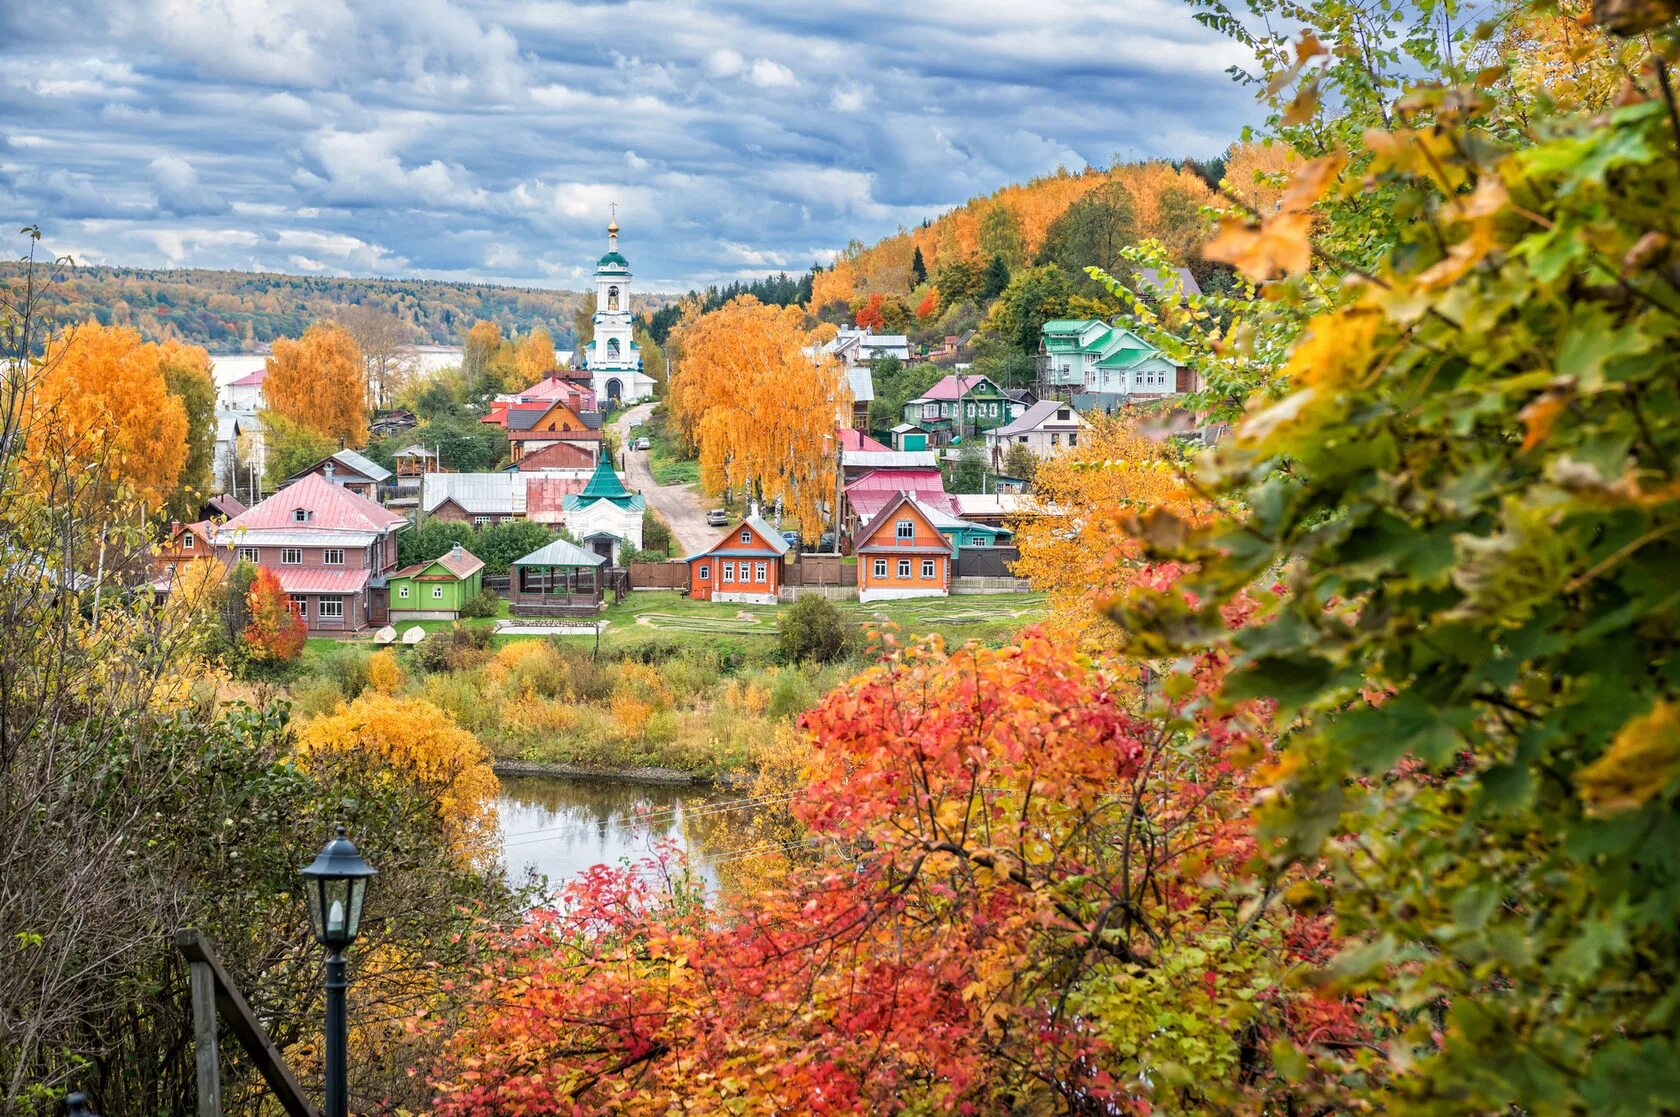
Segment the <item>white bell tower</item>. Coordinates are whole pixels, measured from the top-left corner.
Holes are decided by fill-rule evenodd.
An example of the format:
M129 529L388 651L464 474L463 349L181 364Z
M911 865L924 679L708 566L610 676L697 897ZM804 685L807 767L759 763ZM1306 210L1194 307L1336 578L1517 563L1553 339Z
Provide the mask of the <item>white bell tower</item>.
M599 259L595 275L597 304L593 319L594 337L584 349L586 365L599 403L625 403L652 396L654 387L652 379L643 372L640 351L634 340L634 318L630 302L631 273L627 260L618 250L618 227L615 204L613 217L608 227L609 251Z

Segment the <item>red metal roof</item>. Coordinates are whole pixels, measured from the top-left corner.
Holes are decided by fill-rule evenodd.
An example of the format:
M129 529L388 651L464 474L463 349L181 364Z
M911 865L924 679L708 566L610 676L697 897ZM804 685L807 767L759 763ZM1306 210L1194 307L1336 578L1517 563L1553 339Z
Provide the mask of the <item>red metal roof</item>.
M603 437L599 430L570 431L525 431L509 431L508 438L513 441L552 441L585 442L601 441Z
M981 374L952 374L946 376L932 386L918 398L933 400L960 400L966 393L988 380Z
M521 472L548 469L589 469L595 464L593 451L587 447L564 442L557 443L523 455L518 465Z
M349 594L359 592L366 588L370 575L367 569L314 568L298 567L268 567L277 575L283 590L289 594Z
M265 382L267 371L266 366L230 382L228 386L260 386Z
M942 476L938 469L878 469L864 475L845 487L846 499L862 521L867 521L873 518L901 493L908 493L931 507L955 514L955 501L944 491Z
M533 473L526 481L526 515L529 520L553 524L563 519L562 501L565 496L572 493L581 493L587 484L587 478L561 477L537 473Z
M406 517L391 511L376 502L327 481L318 474L308 474L222 525L222 531L253 530L353 531L381 533L407 521ZM293 512L300 507L312 513L306 522L297 521Z

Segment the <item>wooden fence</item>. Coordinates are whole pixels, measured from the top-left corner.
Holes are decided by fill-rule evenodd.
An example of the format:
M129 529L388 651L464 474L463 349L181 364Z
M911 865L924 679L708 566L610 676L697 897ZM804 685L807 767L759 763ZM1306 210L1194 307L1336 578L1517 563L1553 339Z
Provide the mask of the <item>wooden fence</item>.
M953 572L954 577L1010 578L1014 577L1010 567L1021 556L1015 547L1003 548L965 548L958 551Z
M687 564L681 561L661 562L632 562L629 566L629 584L631 589L681 589L687 586L688 571Z
M843 562L841 556L830 554L802 554L797 562L788 563L785 568L784 584L789 586L824 587L857 587L858 569L856 562Z

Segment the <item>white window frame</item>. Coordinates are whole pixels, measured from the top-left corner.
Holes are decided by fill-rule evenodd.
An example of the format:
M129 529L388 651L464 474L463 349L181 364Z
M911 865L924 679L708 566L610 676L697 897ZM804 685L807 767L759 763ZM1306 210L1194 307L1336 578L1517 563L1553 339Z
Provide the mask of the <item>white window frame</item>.
M410 596L409 592L410 588L406 583L398 587L398 597L401 599L406 599Z
M709 564L701 563L697 569L697 577L698 581L705 582L709 580Z
M909 579L911 576L911 560L907 559L899 559L897 569L897 577L901 579Z
M332 566L343 566L345 559L343 548L327 548L322 551L322 557L323 565Z
M308 598L303 595L289 595L289 604L294 614L303 619L307 619L308 615Z
M475 515L472 519L474 526L482 527L491 523L491 517L487 515Z
M752 542L751 529L743 528L739 535L739 542L742 544L749 544Z
M434 585L432 595L434 600L440 600L444 597L443 587L440 585Z
M873 563L873 577L884 580L887 576L887 561L883 558L876 558Z
M931 559L922 560L921 575L923 579L931 579L937 576L936 573L935 560Z
M722 570L720 578L721 582L733 583L735 580L735 568L733 560L728 560L721 562Z
M282 547L280 553L280 564L284 566L297 566L302 565L302 549L297 547Z
M754 565L754 581L761 583L768 582L767 562L756 562Z
M977 534L973 537L973 541L968 545L976 547L986 547L990 545L990 541L989 537L983 534Z
M310 512L306 509L301 507L294 509L292 518L294 523L304 523L309 521L310 517Z
M915 525L912 519L895 521L895 540L913 540L915 536Z
M317 611L319 619L344 619L344 599L340 597L324 597L319 598Z
M237 558L241 561L249 561L255 563L261 563L261 552L259 548L253 547L239 547L237 551Z
M189 531L183 533L182 540L182 550L191 550L195 549L194 535Z

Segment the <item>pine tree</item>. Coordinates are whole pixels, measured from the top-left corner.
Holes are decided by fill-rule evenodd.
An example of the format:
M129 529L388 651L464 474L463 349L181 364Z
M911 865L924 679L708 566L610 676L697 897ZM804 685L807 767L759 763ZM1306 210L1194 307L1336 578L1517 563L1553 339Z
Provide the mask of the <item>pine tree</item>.
M986 300L994 299L1006 289L1010 280L1010 272L1001 256L994 253L990 259L984 277L981 296Z
M910 271L911 279L911 289L915 288L926 282L928 274L924 258L919 245L914 251L912 258Z

